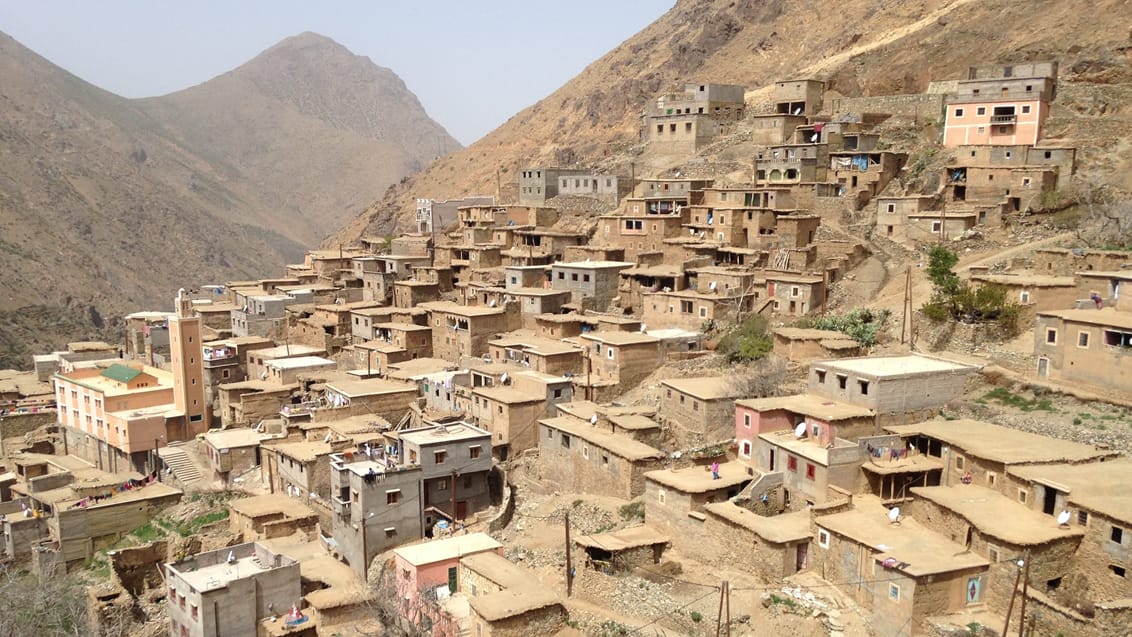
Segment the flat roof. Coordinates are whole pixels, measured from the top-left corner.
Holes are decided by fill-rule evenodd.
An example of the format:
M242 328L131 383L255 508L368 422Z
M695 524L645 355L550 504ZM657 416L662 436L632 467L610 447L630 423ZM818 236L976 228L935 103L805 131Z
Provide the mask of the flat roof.
M491 386L489 387L477 387L472 390L473 394L480 395L505 404L514 404L546 401L546 396L543 394L533 394L521 391L511 386Z
M415 393L419 391L418 387L414 384L377 378L372 379L326 382L326 388L351 398L381 394L396 393L410 391Z
M759 434L758 438L808 460L813 461L824 467L829 466L829 449L836 448L856 447L856 444L840 438L836 439L833 445L827 446L810 437L799 438L795 436L793 429L787 429ZM850 460L850 464L855 464L863 458L854 458Z
M333 450L329 443L318 441L302 441L300 442L290 442L264 446L265 449L273 450L277 453L292 458L301 462L308 462L316 460L319 456L329 455Z
M966 419L953 420L936 420L904 425L887 426L886 430L904 437L912 435L922 435L942 441L970 455L1008 465L1034 463L1076 462L1118 455L1116 451L1099 449L1095 446L1057 439L981 421Z
M578 347L562 341L535 335L503 335L503 337L488 342L489 346L520 349L541 355L555 355L573 353L579 353L583 350Z
M897 377L915 374L946 372L975 371L975 367L914 354L900 356L872 357L838 359L814 362L812 366L819 366L849 371L860 374L881 377Z
M317 356L296 356L298 357L282 358L265 360L264 365L267 367L272 367L280 369L294 369L310 367L315 367L336 366L335 361Z
M543 419L537 421L541 424L574 436L632 462L653 459L663 459L666 455L661 451L625 435L617 434L598 428L587 421L580 421L576 418L571 416L560 416L555 418Z
M608 332L590 332L581 334L581 337L589 340L593 340L612 345L618 346L651 343L659 343L660 339L644 333L636 332L629 332L612 331Z
M465 422L458 422L411 430L405 430L398 432L398 438L403 441L423 445L434 444L440 442L467 440L486 437L490 441L491 433Z
M262 434L251 428L235 428L223 430L206 432L202 436L211 446L217 449L236 448L241 447L258 446L263 438Z
M433 312L440 312L453 314L466 317L490 316L491 315L501 314L505 311L500 307L472 306L465 306L449 301L434 301L421 303L417 306Z
M639 525L612 532L577 536L574 541L578 546L598 548L612 552L660 544L666 544L671 540L667 535L658 530L646 525Z
M805 328L783 327L772 329L774 335L778 335L790 340L821 340L825 339L838 340L847 339L846 335L840 332L826 330Z
M1010 544L1025 546L1038 545L1065 538L1084 536L1084 531L1079 527L1061 528L1055 516L1042 514L997 491L980 486L959 484L952 486L915 487L910 490L916 496L932 502L961 516L982 533Z
M753 479L748 473L746 465L735 460L719 464L720 479L714 479L709 467L696 465L679 469L667 469L648 472L644 474L645 478L684 493L704 493L728 488L740 485Z
M1065 276L1022 275L1000 274L971 274L971 280L1006 285L1020 285L1038 287L1076 287L1075 277Z
M466 556L460 559L461 564L478 573L505 589L532 586L540 588L539 579L522 567L493 551L488 551Z
M561 604L559 596L539 584L536 578L532 585L521 588L510 588L491 594L469 597L467 602L473 611L487 621L492 622L499 621L520 616L526 613L552 606Z
M1099 309L1078 309L1043 311L1037 312L1038 316L1056 317L1068 322L1087 324L1128 329L1132 329L1132 312L1119 311L1111 307Z
M552 264L552 267L576 268L587 269L621 269L635 267L637 264L633 262L615 261L575 261L573 262L561 262Z
M488 551L495 551L502 547L501 543L482 532L444 538L394 549L394 554L400 557L412 565L421 566L458 558L468 555Z
M316 516L316 512L305 505L302 500L280 494L266 494L257 496L237 499L229 501L228 506L232 511L251 518L255 518L269 515L282 514L288 518L304 518Z
M394 379L412 379L441 372L453 370L457 367L451 362L445 359L435 358L418 358L387 365L387 376Z
M321 354L325 354L325 348L311 346L299 344L291 344L256 350L256 357L264 360L277 359L306 356Z
M662 380L661 383L682 393L704 400L712 400L733 398L741 393L732 388L726 377L722 376L709 376L705 377L675 378Z
M642 414L612 414L607 416L610 422L623 429L634 431L641 431L653 429L657 429L661 426L650 417Z
M1110 278L1122 280L1132 280L1132 272L1128 271L1081 271L1075 273L1075 276L1086 278Z
M850 510L816 518L815 525L867 547L876 552L871 558L879 562L889 557L896 559L900 565L894 569L914 577L964 570L989 567L989 562L939 534L910 517L903 518L899 525L893 525L888 517L889 511L876 496L854 496L854 507Z
M1068 499L1070 503L1132 525L1132 492L1126 484L1127 476L1132 475L1132 459L1122 457L1101 462L1095 462L1074 464L1064 463L1011 467L1007 472L1022 479L1051 486L1068 494Z
M799 394L790 396L772 397L757 399L738 399L735 404L761 412L781 409L806 416L811 416L827 421L834 421L875 416L875 412L870 409L818 395L812 394Z
M808 539L812 537L810 529L810 513L807 509L769 517L760 515L729 501L711 503L705 504L705 510L714 515L753 532L767 542L781 544Z

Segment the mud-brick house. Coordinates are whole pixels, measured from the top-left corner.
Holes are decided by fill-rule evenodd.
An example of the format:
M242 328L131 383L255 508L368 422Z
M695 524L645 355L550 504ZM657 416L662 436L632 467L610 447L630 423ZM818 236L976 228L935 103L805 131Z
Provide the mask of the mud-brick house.
M1099 391L1128 390L1132 385L1132 313L1111 307L1094 309L1069 309L1038 312L1034 338L1038 377L1090 386Z
M572 416L561 416L539 420L538 446L540 461L538 470L538 479L554 484L563 491L604 495L630 500L645 492L644 476L648 472L659 469L665 456L663 452L636 440L627 435L613 432Z
M774 581L794 574L808 568L812 537L809 511L797 511L767 517L729 501L705 504L704 509L706 520L704 526L705 535L709 540L698 545L697 558L721 567L739 567Z
M734 412L734 402L742 393L731 383L729 378L720 376L675 378L661 381L661 391L658 415L670 423L681 447L716 442L729 438L732 432L732 419Z
M1044 528L1065 510L1070 512L1069 525L1084 533L1070 566L1070 573L1061 582L1054 582L1067 593L1100 605L1132 598L1132 497L1122 476L1128 476L1132 462L1124 457L1100 462L1040 464L1012 467L1007 470L1006 488L1018 494L1027 493L1025 506L1044 515Z
M446 300L421 304L430 314L429 325L432 329L433 356L455 362L466 356L481 356L488 353L488 342L498 334L518 329L520 325L520 309L516 303L506 303L501 307L463 306Z
M776 356L795 362L807 363L816 359L853 357L861 355L861 344L842 333L826 330L786 327L772 329L774 336L774 352Z
M645 520L648 525L672 537L676 548L685 550L687 546L701 541L706 516L705 505L715 502L722 502L738 495L751 479L744 466L736 462L724 462L719 465L719 479L714 479L708 465L697 465L653 471L645 474Z
M588 350L588 372L592 377L587 379L584 375L574 379L593 384L594 388L601 386L616 388L626 388L646 377L658 367L661 361L660 339L643 333L603 331L583 333L580 337L580 341L584 348Z
M821 574L869 612L875 631L895 637L910 637L921 633L921 626L928 617L985 604L985 591L990 583L989 562L935 531L925 523L907 515L897 524L891 524L888 509L873 497L856 497L849 510L831 509L832 513L815 517L816 540L811 546L810 569Z
M251 428L234 428L225 430L209 431L202 435L205 446L204 450L212 474L211 478L230 485L232 478L238 477L260 464L259 446L265 435Z
M459 583L458 588L466 598L471 611L464 629L480 637L508 637L526 635L553 635L567 620L567 611L558 594L548 589L527 569L519 566L497 553L487 551L461 558L458 567Z

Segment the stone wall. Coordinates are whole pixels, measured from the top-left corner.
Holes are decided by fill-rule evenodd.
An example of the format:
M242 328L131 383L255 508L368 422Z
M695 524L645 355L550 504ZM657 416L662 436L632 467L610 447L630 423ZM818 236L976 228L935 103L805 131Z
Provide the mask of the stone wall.
M945 94L916 93L909 94L859 97L829 97L827 109L834 115L844 114L883 113L902 116L930 122L942 121L944 114Z

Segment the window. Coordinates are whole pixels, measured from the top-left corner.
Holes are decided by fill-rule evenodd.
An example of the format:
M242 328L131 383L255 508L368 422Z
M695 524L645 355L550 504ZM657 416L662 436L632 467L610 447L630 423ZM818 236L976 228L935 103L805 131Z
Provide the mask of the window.
M570 448L571 444L571 435L564 433L561 436L561 444L563 448Z
M699 317L702 318L706 318L707 316L707 308L702 306L699 309Z
M585 459L589 459L589 450L588 445L584 444L582 449L583 453L584 454L582 454Z
M997 548L989 547L988 545L988 558L990 562L995 563L999 562L999 552Z
M1132 333L1106 329L1103 333L1104 337L1104 345L1111 346L1127 348L1132 347Z
M1081 510L1078 511L1077 520L1079 526L1086 527L1088 526L1089 515L1087 511Z
M1018 494L1018 501L1024 504L1027 502L1028 496L1028 492L1023 489L1019 489Z
M1021 291L1020 294L1020 302L1024 304L1029 303L1030 299L1030 295L1029 291Z
M894 213L895 211L895 204L889 203L891 204L887 204L887 212L890 213Z
M962 118L964 115L964 109L962 108L956 108L954 111L954 116L957 118Z
M553 390L553 394L554 398L561 398L563 390L560 388Z
M693 411L698 412L700 404L699 401L692 401L692 407Z
M1126 569L1123 567L1115 565L1110 565L1110 569L1113 574L1117 576L1122 578L1126 577Z
M386 527L384 531L386 538L394 538L396 535L396 531L395 527Z
M400 490L399 489L393 490L386 491L387 505L395 505L399 503L400 499Z
M826 370L820 369L816 369L815 372L818 384L824 384L826 379Z
M800 296L800 288L797 286L792 286L791 289L791 295L792 297L796 297Z
M434 460L435 464L442 464L446 463L447 453L445 450L434 452Z
M439 480L437 483L437 491L444 491L448 490L447 480Z
M847 385L847 376L842 374L836 374L839 389L846 389Z
M578 281L578 274L576 273L571 273L571 280L574 281Z
M1080 331L1078 334L1078 339L1077 346L1081 348L1088 348L1089 342L1089 333L1085 331Z
M602 461L602 464L607 466L609 463L609 459L608 455L603 453L601 457Z
M986 472L986 478L988 486L994 486L996 483L997 475L993 472Z
M869 391L869 381L865 380L859 380L858 382L861 395L868 395Z
M955 465L956 469L960 470L964 470L965 461L964 457L958 454L955 458Z
M941 232L942 226L941 222L937 221L933 221L931 224L931 232L937 234Z
M611 360L614 359L614 352L613 348L607 348L607 358Z
M473 459L478 459L481 455L481 446L470 446L469 449L469 457Z
M1057 344L1057 328L1047 328L1046 332L1045 341L1048 344Z
M797 472L797 458L793 456L788 456L787 465L787 469L792 472Z
M807 463L805 475L806 479L813 481L816 475L816 470L815 465L811 463Z
M899 585L889 583L889 598L891 601L900 602L900 589Z
M1110 540L1115 543L1120 544L1122 543L1124 530L1120 527L1114 526L1111 527Z
M740 455L746 458L750 458L751 452L752 447L750 441L742 441L740 448Z
M746 428L750 428L751 424L751 415L749 414L744 414L743 419L743 423Z
M558 279L560 280L564 280L565 276L566 275L562 272L559 272L558 275Z
M830 542L830 534L827 530L819 528L818 531L818 545L823 548L829 548Z
M982 116L986 114L986 107L981 106L976 108L976 113L978 116Z
M583 274L583 282L589 282L591 278L589 274Z
M666 493L664 489L659 489L657 493L658 501L661 504L665 504L666 498Z

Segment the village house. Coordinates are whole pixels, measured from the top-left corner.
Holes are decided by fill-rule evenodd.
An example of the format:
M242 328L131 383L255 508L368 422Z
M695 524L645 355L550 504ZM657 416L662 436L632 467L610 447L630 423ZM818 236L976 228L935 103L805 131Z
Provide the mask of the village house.
M1034 62L1021 64L969 67L967 78L958 82L955 96L947 101L943 146L950 148L963 145L1014 145L1021 144L1036 145L1041 138L1051 102L1055 98L1058 67L1057 62Z
M1132 355L1132 313L1109 307L1101 309L1070 309L1038 312L1034 340L1034 351L1037 356L1037 374L1039 378L1048 378L1055 381L1081 384L1099 391L1132 387Z
M320 503L325 506L330 502L331 486L330 455L338 450L330 442L285 442L261 446L260 451L263 470L262 480L272 493L286 494L292 497L300 498L302 502Z
M556 376L573 375L582 371L584 354L580 347L558 340L521 332L514 332L489 342L489 351L491 359L496 362L511 362L537 372Z
M325 388L322 397L326 406L317 409L312 413L314 421L335 420L352 416L377 416L391 423L397 423L406 415L410 404L416 402L419 395L418 386L414 383L375 378L356 380L333 380L325 383Z
M819 79L801 79L779 81L775 83L773 95L774 109L777 114L788 114L807 117L816 115L821 109L823 104L825 84Z
M333 360L317 356L298 356L285 358L269 359L264 362L265 381L281 386L295 384L305 379L325 379L329 373L337 370L337 363Z
M794 430L779 430L760 433L755 440L750 461L762 475L756 487L760 495L780 497L773 490L781 486L781 507L787 511L839 499L843 492L853 493L861 490L862 478L861 469L864 453L858 444L836 436L836 427L823 426L812 421L797 425Z
M235 428L223 430L215 430L204 433L201 437L204 443L204 452L211 470L211 478L226 485L232 485L232 479L241 476L250 470L260 465L260 443L267 435L250 428Z
M126 329L125 348L122 356L127 359L143 361L147 365L156 366L164 362L169 354L168 312L140 311L129 314L123 317Z
M691 546L702 541L705 521L707 517L704 511L707 504L725 501L738 495L751 480L744 466L736 462L719 463L719 478L715 480L709 466L699 464L671 469L662 469L646 473L644 499L646 524L673 538L675 547L681 550L696 550Z
M460 558L458 590L466 597L471 611L463 629L480 637L505 637L534 634L553 635L565 623L567 612L558 594L544 587L539 579L528 571L495 552L486 551Z
M684 232L683 226L690 219L686 208L673 208L664 213L651 211L653 204L644 199L635 199L627 202L622 211L617 213L598 217L599 234L594 238L604 247L623 250L623 259L628 260L639 260L640 255L661 251L664 247L663 240L682 236Z
M262 380L255 379L218 385L220 423L222 428L227 428L245 425L257 425L265 419L278 417L281 410L301 388L300 384L280 385Z
M701 291L682 289L684 290L647 292L641 294L642 322L654 328L676 328L695 331L704 331L709 324L726 324L733 321L740 313L748 311L754 306L758 292L745 293L740 289Z
M520 310L517 303L506 303L501 307L463 306L446 300L421 304L423 308L429 311L433 342L432 349L434 356L456 362L467 356L478 357L488 353L488 342L498 334L516 330L520 325Z
M661 381L658 415L668 423L677 440L677 447L685 447L717 442L724 439L730 439L733 432L732 421L735 410L734 401L742 394L725 376L673 378Z
M393 564L396 574L395 586L401 617L412 623L431 624L432 634L448 637L455 637L458 631L452 618L432 617L422 603L422 598L436 600L435 588L446 587L448 595L460 592L462 560L472 556L488 552L502 554L503 546L485 533L471 533L393 549Z
M548 313L553 314L562 312L571 301L571 292L567 290L549 289L542 287L510 288L488 287L481 288L476 296L480 299L486 299L482 304L489 307L502 306L509 302L517 303L521 313L520 318L520 325L522 329L534 329L536 325L535 316Z
M985 591L991 583L987 560L965 550L964 546L948 539L913 517L905 516L898 525L891 522L888 509L874 498L859 495L848 510L831 509L831 514L816 516L816 542L811 545L810 569L821 574L828 581L838 583L838 588L871 613L872 624L885 635L908 637L921 633L921 624L929 617L962 610L971 605L983 604Z
M431 265L431 258L428 254L414 255L398 255L386 254L382 255L357 257L352 260L354 275L362 281L363 293L363 301L377 301L387 304L392 303L393 287L394 282L411 278L415 267Z
M546 374L508 365L511 371L504 371L489 385L474 386L470 391L472 404L469 411L476 423L492 433L493 453L501 459L506 459L512 455L535 447L538 443L537 420L554 413L554 405L572 401L574 388L570 378Z
M423 536L420 496L421 467L404 464L396 455L387 454L385 447L372 447L369 454L360 449L345 450L327 456L328 489L332 494L330 501L333 512L333 533L338 552L357 574L364 576L376 555L394 546L417 540Z
M538 438L539 459L538 479L552 484L561 491L610 496L630 500L645 492L644 477L646 473L661 468L665 455L662 451L634 439L630 436L570 415L538 420L541 431Z
M583 306L587 309L604 310L618 294L619 282L618 273L622 270L632 267L632 262L576 262L572 263L555 263L552 267L551 286L557 290L569 290L572 302Z
M800 363L808 363L816 359L854 357L861 355L862 345L840 332L826 330L803 328L780 327L772 330L774 337L774 354L780 358Z
M600 388L603 395L633 385L653 372L661 362L660 340L645 333L602 331L583 333L580 337L581 344L586 348L588 365L585 375L574 379L592 392ZM588 399L597 400L598 396L590 395Z
M648 104L644 119L644 124L648 141L663 146L663 151L670 153L694 153L727 129L726 125L743 119L745 106L744 95L745 91L743 86L716 84L687 84L683 92L662 94Z
M247 337L236 337L203 343L202 352L206 406L214 413L219 413L219 401L218 386L223 383L244 381L248 378L248 364L251 352L263 349L274 347L274 342L266 338L251 336Z
M465 422L439 423L397 432L399 458L404 465L421 467L421 492L423 496L421 506L425 513L424 533L430 536L437 514L453 522L466 520L489 507L492 503L488 475L493 465L491 450L491 433Z
M794 136L796 127L806 124L808 118L803 115L795 115L787 113L764 113L752 115L751 120L752 124L751 141L754 145L761 146L779 145L791 140Z
M601 405L585 400L577 400L566 403L561 403L556 406L559 415L570 416L580 421L591 423L601 429L608 429L611 433L623 435L653 447L662 445L662 431L659 423L654 420L655 409L645 406L621 406L610 404Z
M290 536L298 532L304 534L308 540L314 540L318 531L319 516L315 511L293 498L280 494L266 494L250 497L234 499L228 502L230 531L247 541L258 541Z
M1025 324L1035 319L1037 312L1073 308L1077 299L1089 297L1080 295L1077 282L1073 277L1051 276L1036 274L987 274L971 273L970 281L978 284L999 286L1005 289L1008 301L1022 305L1025 313L1019 322Z
M458 220L459 208L473 206L493 206L495 200L494 196L468 196L458 199L437 200L429 198L416 198L416 231L421 238L434 241L445 228ZM393 254L403 254L397 248L397 239L394 239ZM426 254L427 247L410 252L414 254Z
M553 167L534 167L520 169L518 179L519 203L526 205L541 205L561 194L569 194L596 193L601 189L601 194L613 194L615 197L618 191L616 181L613 177L601 177L600 184L597 176L587 170ZM578 187L572 186L575 179L579 181ZM606 179L611 180L610 185L606 185ZM584 178L585 185L580 184ZM566 193L564 189L571 191Z
M259 380L264 381L268 380L269 374L267 367L268 362L291 358L313 357L318 358L324 357L327 353L324 348L306 345L289 343L284 345L253 350L248 352L247 359L247 377L252 380Z
M201 553L184 560L165 564L163 570L168 588L167 603L171 636L186 637L213 637L223 634L256 635L258 621L268 617L281 615L303 596L299 562L283 555L272 552L260 543L247 543ZM220 625L224 627L223 633L217 630Z
M704 504L704 535L709 541L691 545L691 554L696 559L724 568L740 567L773 580L784 578L808 568L812 537L809 511L804 510L770 516L762 515L731 501Z
M797 316L803 316L821 311L825 306L827 290L824 276L766 270L762 273L766 281L766 299L773 299L772 309L776 313Z

